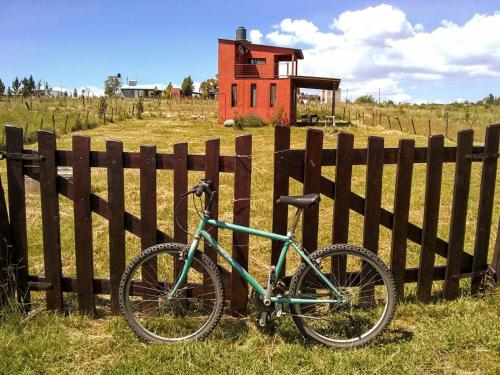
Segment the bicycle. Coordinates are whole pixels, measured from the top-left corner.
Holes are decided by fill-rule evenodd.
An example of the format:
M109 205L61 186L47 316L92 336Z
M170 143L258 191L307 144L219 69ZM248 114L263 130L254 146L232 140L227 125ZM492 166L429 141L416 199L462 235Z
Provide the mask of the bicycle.
M224 291L221 273L217 265L205 254L197 249L202 240L218 253L253 288L252 296L259 314L258 325L267 326L271 316L279 317L287 313L285 306L289 306L289 312L295 324L304 336L333 347L353 347L365 344L381 334L390 322L394 313L397 298L393 278L389 270L375 254L363 248L346 244L329 246L309 254L294 239L294 232L303 210L320 203L319 194L310 194L296 197L282 196L277 202L297 207L290 229L286 235L273 233L212 219L210 210L216 194L209 180L202 180L183 196L205 197L205 206L198 225L190 246L177 243L165 243L156 245L145 250L130 263L122 276L119 295L122 314L133 331L145 341L173 343L182 341L203 339L214 329L222 316L224 304ZM272 266L265 286L260 285L206 230L207 225L263 237L283 243L281 253L276 264ZM294 248L302 260L290 282L288 290L280 276L289 248Z

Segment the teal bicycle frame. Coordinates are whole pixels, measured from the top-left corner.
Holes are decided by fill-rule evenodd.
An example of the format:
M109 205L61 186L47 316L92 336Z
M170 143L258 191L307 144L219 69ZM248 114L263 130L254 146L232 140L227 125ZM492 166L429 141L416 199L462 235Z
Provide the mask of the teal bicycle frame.
M170 297L174 295L184 282L191 266L194 255L198 247L200 240L202 239L228 262L234 270L258 292L263 297L267 296L264 288L205 230L207 224L219 228L246 233L279 241L283 243L280 255L275 268L275 274L280 275L284 264L287 252L291 246L300 256L326 284L330 288L333 295L337 299L321 299L317 300L311 299L281 297L271 296L271 302L293 304L326 303L343 303L346 301L344 297L325 275L321 272L311 260L293 240L293 234L282 235L225 222L206 217L202 217L200 221L195 233L194 238L185 257L185 261L179 277L169 294Z

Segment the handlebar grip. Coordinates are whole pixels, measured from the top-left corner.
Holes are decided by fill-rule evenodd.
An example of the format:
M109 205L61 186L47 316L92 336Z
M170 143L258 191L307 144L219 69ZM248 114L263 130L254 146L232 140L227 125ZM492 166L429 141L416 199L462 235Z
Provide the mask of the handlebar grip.
M201 197L201 195L202 195L204 191L204 187L201 185L200 185L196 187L195 194L197 197Z

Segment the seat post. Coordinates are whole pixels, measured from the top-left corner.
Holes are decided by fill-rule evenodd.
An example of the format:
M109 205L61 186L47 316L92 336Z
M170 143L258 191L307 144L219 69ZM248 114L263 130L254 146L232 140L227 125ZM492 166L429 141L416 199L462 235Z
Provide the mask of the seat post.
M297 210L295 214L293 219L292 224L287 234L290 238L293 238L295 230L301 215L303 210L302 208L297 208Z

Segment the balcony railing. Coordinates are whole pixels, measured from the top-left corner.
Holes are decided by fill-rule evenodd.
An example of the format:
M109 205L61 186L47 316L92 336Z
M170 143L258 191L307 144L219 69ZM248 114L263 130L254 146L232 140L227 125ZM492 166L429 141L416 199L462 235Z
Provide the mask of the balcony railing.
M235 64L235 78L285 78L289 76L293 75L292 62L280 62L273 64Z

